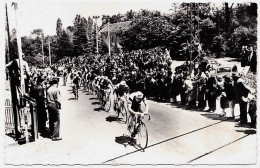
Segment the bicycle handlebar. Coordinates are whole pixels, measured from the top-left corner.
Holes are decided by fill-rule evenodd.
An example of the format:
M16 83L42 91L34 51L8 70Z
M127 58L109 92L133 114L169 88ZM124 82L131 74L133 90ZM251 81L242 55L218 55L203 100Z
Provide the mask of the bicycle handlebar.
M151 115L148 113L137 113L139 114L134 114L138 116L138 115L142 117L143 118L144 118L145 115L148 115L149 116L148 120L151 120ZM144 116L142 116L142 115L143 115Z

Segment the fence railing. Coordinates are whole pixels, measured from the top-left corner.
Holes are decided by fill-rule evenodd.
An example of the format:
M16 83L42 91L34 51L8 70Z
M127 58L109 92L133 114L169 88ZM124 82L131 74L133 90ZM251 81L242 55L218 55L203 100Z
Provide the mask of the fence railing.
M6 99L5 102L5 134L21 134L22 136L21 141L29 142L29 140L34 140L38 139L38 120L36 108L36 103L33 102L29 100L27 100L26 106L18 110L17 121L15 121L14 116L13 107L10 99ZM19 132L15 132L15 123L17 123L18 128ZM18 142L19 144L19 139Z
M11 134L9 133L14 134L15 132L14 117L12 104L10 99L6 99L5 102L5 134Z

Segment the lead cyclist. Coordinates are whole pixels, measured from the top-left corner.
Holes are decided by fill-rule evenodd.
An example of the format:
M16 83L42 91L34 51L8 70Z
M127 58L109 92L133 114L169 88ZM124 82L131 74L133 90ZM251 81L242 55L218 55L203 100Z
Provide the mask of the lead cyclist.
M136 128L137 121L141 118L143 118L145 114L151 115L148 113L149 107L149 106L147 102L146 98L142 92L139 91L131 93L128 97L128 110L131 116L132 114L135 119L135 123L134 128ZM131 137L134 138L137 132L136 131L138 130L133 129L136 130L132 133ZM145 107L144 111L141 107L141 105L142 101L145 106Z

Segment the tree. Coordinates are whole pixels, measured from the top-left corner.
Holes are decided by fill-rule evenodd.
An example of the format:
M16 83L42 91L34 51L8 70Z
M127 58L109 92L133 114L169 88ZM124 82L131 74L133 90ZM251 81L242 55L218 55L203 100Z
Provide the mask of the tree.
M88 17L88 20L86 28L87 28L87 44L86 53L88 54L93 53L94 43L94 41L93 40L95 35L94 32L95 28L94 30L94 23L91 17Z
M60 18L58 18L56 26L56 30L57 38L59 39L62 35L63 31L62 30L62 22Z
M76 15L76 18L74 20L74 27L73 44L73 55L75 56L84 55L86 53L87 35L87 31L86 26L87 22L85 18L80 16L81 15Z
M128 50L145 49L153 48L159 46L169 47L171 43L171 38L174 31L174 26L169 21L168 17L160 14L161 13L156 11L154 12L150 12L146 10L142 10L139 14L144 16L140 18L135 20L132 25L127 31L123 32L122 39L122 44L124 48Z
M56 56L58 56L58 59L62 58L66 56L71 56L72 54L72 44L70 42L70 38L68 34L67 34L65 30L63 30L60 38L59 39L58 44L59 48L58 46L58 53L60 53Z
M57 37L56 35L57 39L57 47L58 47L56 51L57 55L57 57L56 59L58 60L64 57L65 56L71 56L72 54L72 46L69 34L64 30L63 30L62 26L62 22L60 18L58 18L57 22L56 31Z

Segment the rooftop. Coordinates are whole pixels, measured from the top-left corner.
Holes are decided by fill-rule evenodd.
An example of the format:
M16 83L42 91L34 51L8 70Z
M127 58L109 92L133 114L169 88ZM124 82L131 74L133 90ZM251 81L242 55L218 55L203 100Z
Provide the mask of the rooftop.
M121 22L117 23L109 24L109 28L110 32L114 32L126 29L128 26L132 21L124 21L126 22ZM100 31L101 33L103 32L107 32L108 30L108 24L104 26Z

